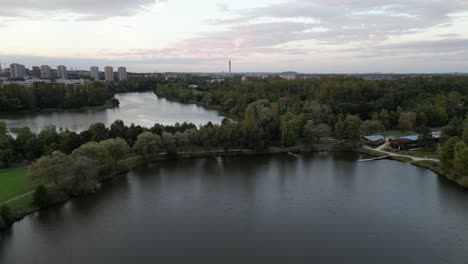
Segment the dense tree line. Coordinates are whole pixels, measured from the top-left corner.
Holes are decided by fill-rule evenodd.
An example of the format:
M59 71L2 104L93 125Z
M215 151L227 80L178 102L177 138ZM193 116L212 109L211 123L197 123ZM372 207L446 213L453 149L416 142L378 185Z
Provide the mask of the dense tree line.
M109 83L107 85L108 89L113 93L118 93L137 92L152 91L157 85L162 80L151 78L132 78L128 80Z
M6 85L0 88L0 112L10 112L26 110L34 110L51 108L60 109L72 109L91 106L103 106L107 101L113 97L113 93L101 83L96 82L89 85L84 85L70 86L59 84L55 84L35 83L33 87L27 88L17 84L12 84ZM118 105L118 102L114 100L114 106Z
M439 157L441 161L445 167L453 169L464 175L468 175L468 115L462 124L463 128L463 132L461 137L456 136L452 137L446 141L441 150L440 157Z
M234 116L243 116L249 104L261 100L267 100L271 102L282 102L287 104L287 111L294 115L309 114L315 118L315 122L322 122L332 126L336 124L338 115L354 115L363 120L371 120L380 121L386 129L414 129L418 127L442 127L451 124L447 131L451 135L455 134L468 110L467 100L468 92L468 77L444 77L404 79L396 81L367 81L357 78L336 77L319 79L302 79L290 81L276 78L243 82L232 80L220 83L205 83L195 90L188 89L185 83L160 85L155 89L158 95L173 100L198 103L207 106L215 106L221 110Z

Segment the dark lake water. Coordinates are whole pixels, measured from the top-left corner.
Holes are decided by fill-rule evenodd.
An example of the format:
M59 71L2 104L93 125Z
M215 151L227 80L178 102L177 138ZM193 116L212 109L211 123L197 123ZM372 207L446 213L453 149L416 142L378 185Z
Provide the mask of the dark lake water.
M94 110L90 109L84 110L50 111L24 113L4 114L0 114L0 121L4 121L14 134L15 129L21 128L26 126L31 128L34 132L38 132L46 125L54 125L58 128L67 128L74 131L80 132L88 128L92 124L100 122L108 126L118 119L123 120L128 126L132 123L147 127L152 127L155 123L159 123L167 125L172 125L178 122L182 123L186 121L199 125L211 122L220 124L223 118L217 111L206 110L194 104L182 104L158 98L153 92L147 92L143 93L135 93L117 94L116 97L120 102L120 108L101 110Z
M362 263L451 263L468 263L468 192L441 178L429 171L394 161L356 162L358 155L348 153L303 155L298 158L281 155L246 157L213 158L167 162L139 169L104 185L98 194L74 200L63 205L49 209L28 217L14 225L10 233L3 236L0 242L0 264L58 263L118 263Z

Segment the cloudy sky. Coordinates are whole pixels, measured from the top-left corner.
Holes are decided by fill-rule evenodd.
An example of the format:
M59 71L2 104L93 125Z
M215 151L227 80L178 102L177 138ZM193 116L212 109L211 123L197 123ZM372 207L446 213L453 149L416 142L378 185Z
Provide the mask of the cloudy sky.
M20 62L29 67L33 65L48 64L54 67L61 63L69 67L87 68L92 65L124 65L132 72L195 71L227 71L227 60L233 60L233 71L283 71L292 70L302 72L335 73L382 72L468 72L468 0L268 0L205 0L201 1L181 0L0 0L0 60L4 63Z

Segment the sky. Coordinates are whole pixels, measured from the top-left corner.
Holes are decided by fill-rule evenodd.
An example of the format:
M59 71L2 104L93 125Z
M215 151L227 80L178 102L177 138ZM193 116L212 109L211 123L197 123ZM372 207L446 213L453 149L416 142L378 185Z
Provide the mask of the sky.
M62 64L70 68L87 69L91 66L126 66L129 72L217 72L228 71L228 60L233 62L233 72L269 72L296 71L306 73L353 73L386 72L402 73L468 72L468 0L243 0L230 1L220 0L46 0L0 0L0 61L7 64L15 62L24 64L28 67L45 64L55 67Z

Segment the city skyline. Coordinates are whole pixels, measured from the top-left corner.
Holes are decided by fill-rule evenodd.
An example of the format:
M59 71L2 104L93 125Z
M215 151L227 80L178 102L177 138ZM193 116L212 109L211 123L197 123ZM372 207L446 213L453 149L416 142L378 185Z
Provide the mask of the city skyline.
M348 1L264 0L252 2L244 0L232 2L211 0L200 2L161 0L80 2L65 0L55 4L37 3L25 0L3 3L0 13L0 35L10 41L0 42L0 61L9 64L18 62L30 67L34 65L65 65L69 68L87 69L91 66L126 65L134 72L228 72L227 61L232 60L234 72L280 72L289 70L307 73L422 72L468 72L468 3L462 0L440 1Z

